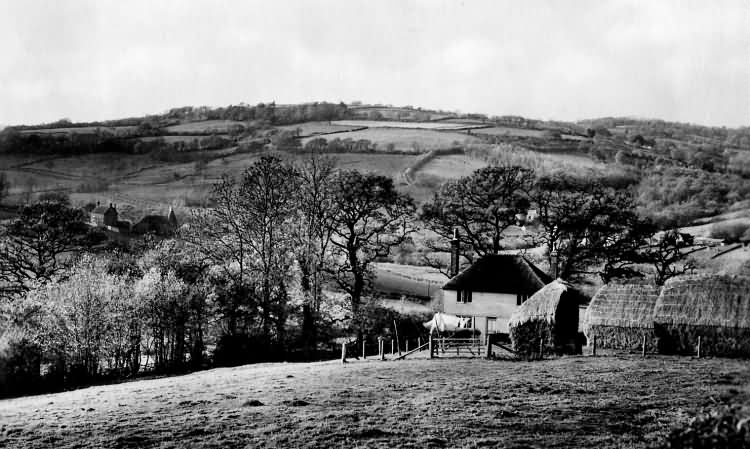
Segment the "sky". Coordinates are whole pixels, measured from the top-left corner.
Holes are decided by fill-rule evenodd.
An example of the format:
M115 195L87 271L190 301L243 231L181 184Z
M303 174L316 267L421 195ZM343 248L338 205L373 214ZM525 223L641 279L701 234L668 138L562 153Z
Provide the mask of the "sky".
M0 0L0 124L33 124L67 118L77 121L102 120L164 112L173 107L268 102L357 101L501 115L518 115L541 119L571 120L608 116L633 116L720 126L750 126L750 5L744 0L684 0L672 1L578 0L520 1L516 0L238 1Z

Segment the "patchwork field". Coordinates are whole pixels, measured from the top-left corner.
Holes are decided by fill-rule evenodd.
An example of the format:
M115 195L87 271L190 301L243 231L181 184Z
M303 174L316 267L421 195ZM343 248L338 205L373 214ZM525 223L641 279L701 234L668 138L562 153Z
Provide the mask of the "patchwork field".
M388 361L323 362L300 364L264 364L211 370L179 377L163 378L87 388L75 391L0 401L0 446L11 448L155 448L331 447L428 448L450 447L579 448L644 448L657 446L674 426L683 425L700 412L729 403L748 403L750 368L746 361L665 357L612 356L608 357L574 357L536 362L520 362L461 359Z
M441 148L449 148L457 144L479 143L479 138L458 132L403 128L369 128L364 130L334 134L323 137L329 140L334 138L359 140L366 139L378 144L378 152L386 151L389 144L394 144L394 150L418 153ZM311 138L302 139L302 145L306 144Z

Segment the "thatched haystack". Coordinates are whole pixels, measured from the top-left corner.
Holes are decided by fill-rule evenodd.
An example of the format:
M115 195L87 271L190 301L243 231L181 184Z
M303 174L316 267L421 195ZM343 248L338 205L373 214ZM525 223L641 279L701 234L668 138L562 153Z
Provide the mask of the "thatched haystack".
M634 283L616 284L606 284L594 295L586 313L584 323L584 332L590 343L596 337L598 347L621 350L641 350L644 334L646 337L647 352L655 349L653 318L654 310L661 288L653 284L641 283Z
M700 275L674 278L667 281L657 302L654 315L655 331L659 345L659 351L663 353L696 354L699 335L701 339L701 353L706 355L736 357L750 357L750 278L746 277L719 275Z
M514 312L509 321L510 335L513 349L520 356L529 359L536 359L546 354L571 354L580 353L580 346L577 342L579 305L583 296L568 283L559 279L548 284L533 295Z

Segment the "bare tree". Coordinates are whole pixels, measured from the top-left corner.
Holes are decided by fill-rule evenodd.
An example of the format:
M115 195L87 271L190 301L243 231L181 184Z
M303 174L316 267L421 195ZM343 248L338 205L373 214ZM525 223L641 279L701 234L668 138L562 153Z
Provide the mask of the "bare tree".
M336 160L332 158L321 155L318 147L309 144L304 148L308 151L307 156L297 170L299 180L298 203L298 219L294 232L296 252L301 274L301 289L304 296L302 330L304 351L307 357L311 357L311 351L316 347L318 321L320 312L324 267L327 259L335 215L333 193Z
M349 295L351 310L356 323L359 317L359 308L364 295L370 289L372 281L371 263L377 258L387 256L392 248L403 243L414 230L412 224L415 207L411 198L396 191L392 179L384 176L372 174L364 174L357 171L343 171L337 175L334 184L333 207L335 215L332 223L331 248L334 263L328 267L329 272L341 288ZM361 339L361 331L357 338Z

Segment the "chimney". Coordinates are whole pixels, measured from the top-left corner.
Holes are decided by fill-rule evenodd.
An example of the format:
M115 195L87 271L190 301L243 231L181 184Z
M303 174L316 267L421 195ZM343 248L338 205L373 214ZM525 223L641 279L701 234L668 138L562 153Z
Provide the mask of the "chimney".
M459 272L460 256L460 243L458 231L457 227L454 231L453 239L451 241L451 253L449 271L449 276L452 278L456 276Z
M558 255L556 251L552 251L550 254L550 275L553 279L553 280L558 278Z

